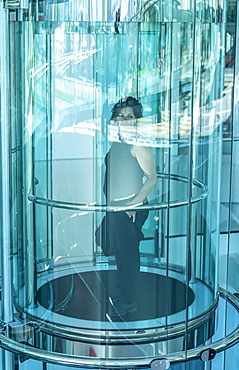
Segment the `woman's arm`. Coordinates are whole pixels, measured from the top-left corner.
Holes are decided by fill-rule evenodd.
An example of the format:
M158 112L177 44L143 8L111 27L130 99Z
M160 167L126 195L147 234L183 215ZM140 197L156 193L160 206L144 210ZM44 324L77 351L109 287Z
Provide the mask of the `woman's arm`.
M149 194L154 187L157 181L157 177L152 149L150 147L138 146L134 145L131 149L131 153L137 160L147 179L146 180L139 192L133 200L127 203L127 205L137 205L142 204ZM128 216L133 216L133 221L135 218L135 211L127 211Z

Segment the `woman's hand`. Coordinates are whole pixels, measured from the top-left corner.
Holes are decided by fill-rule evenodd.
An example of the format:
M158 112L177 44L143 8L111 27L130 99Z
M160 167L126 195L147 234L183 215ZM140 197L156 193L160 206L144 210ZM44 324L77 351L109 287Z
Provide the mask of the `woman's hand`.
M135 222L136 216L136 211L126 211L126 213L131 219L132 217L132 221Z
M135 222L136 218L136 211L132 210L133 211L128 210L130 211L126 211L126 213L131 219L132 217L132 221ZM131 202L127 202L126 205L133 206L135 205L135 202L133 201L129 201Z

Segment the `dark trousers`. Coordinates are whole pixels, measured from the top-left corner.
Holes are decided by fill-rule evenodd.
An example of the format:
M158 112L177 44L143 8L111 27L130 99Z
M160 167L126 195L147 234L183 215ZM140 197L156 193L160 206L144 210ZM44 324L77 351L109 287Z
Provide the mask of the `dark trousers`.
M115 255L117 267L117 286L121 291L121 298L123 302L130 303L134 301L137 282L139 277L140 263L139 242L144 238L141 229L148 216L148 211L142 211L137 211L135 222L124 212L113 212L108 215L109 219L109 231L108 229L110 240L115 244Z

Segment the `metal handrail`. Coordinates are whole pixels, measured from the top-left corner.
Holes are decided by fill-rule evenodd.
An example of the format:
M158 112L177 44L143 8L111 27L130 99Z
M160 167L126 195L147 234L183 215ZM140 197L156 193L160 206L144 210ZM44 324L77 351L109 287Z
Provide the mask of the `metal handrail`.
M39 361L52 363L60 365L65 365L75 367L106 369L111 368L109 369L148 368L154 360L167 359L171 364L178 363L199 359L202 352L213 348L218 353L224 351L239 342L239 323L235 330L223 338L211 344L187 350L187 356L185 359L185 351L174 353L169 355L159 356L150 356L146 358L126 359L127 358L117 359L112 358L107 360L100 358L99 359L85 356L72 356L60 353L50 352L19 343L7 337L2 333L0 335L0 343L1 347L14 353L34 359ZM229 292L221 288L219 290L220 295L236 308L239 313L239 300Z
M83 332L83 330L75 329L69 332L63 327L55 324L44 322L44 326L41 325L41 331L49 334L53 333L58 334L67 339L81 341L92 345L97 344L107 345L132 344L147 344L161 341L160 342L173 339L183 335L185 331L185 323L180 322L180 323L176 325L172 325L168 328L164 326L161 330L156 328L154 332L133 334L129 333L125 334L123 329L121 329L122 335L117 334L112 334L112 332L109 328L110 335L105 335L102 330L95 334L93 330L89 333L91 334ZM218 300L216 300L212 307L202 315L188 321L188 331L194 330L209 320L212 316L218 303ZM42 324L42 322L31 315L27 314L27 318L38 325Z
M38 204L50 207L57 208L72 210L92 212L114 212L130 210L157 210L169 208L173 208L186 205L188 204L188 200L185 199L166 202L135 205L133 206L121 206L101 205L94 203L85 204L68 202L61 201L44 198L31 194L28 197L28 201ZM206 198L208 193L208 187L197 179L193 179L193 185L201 189L201 193L198 195L192 197L190 203L196 203ZM188 179L185 177L173 174L171 175L160 173L156 174L160 178L175 180L181 182L187 183Z

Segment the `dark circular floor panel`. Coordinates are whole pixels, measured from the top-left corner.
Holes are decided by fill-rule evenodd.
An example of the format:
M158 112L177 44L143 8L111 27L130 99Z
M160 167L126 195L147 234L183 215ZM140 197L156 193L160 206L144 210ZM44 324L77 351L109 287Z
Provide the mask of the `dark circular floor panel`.
M84 272L63 276L55 279L43 285L38 291L38 302L45 308L62 315L79 319L97 321L108 321L106 313L109 311L109 294L115 285L117 272L114 270L101 270ZM126 315L123 321L129 321L148 320L168 316L184 310L187 302L188 306L192 304L195 298L192 289L176 279L148 272L141 272L136 289L136 304L138 309L136 313Z

